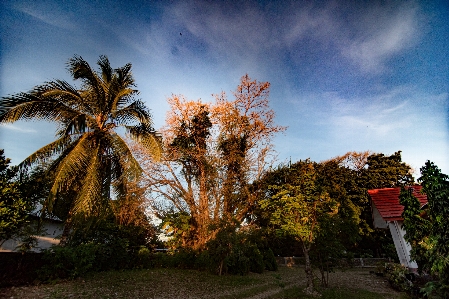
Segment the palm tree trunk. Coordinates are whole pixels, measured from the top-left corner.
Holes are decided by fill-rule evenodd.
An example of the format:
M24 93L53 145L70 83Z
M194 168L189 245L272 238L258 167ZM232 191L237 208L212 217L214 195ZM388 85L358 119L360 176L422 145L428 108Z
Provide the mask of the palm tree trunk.
M67 245L69 235L72 227L72 223L71 220L67 219L65 222L63 230L60 241L59 246L61 246L63 247Z

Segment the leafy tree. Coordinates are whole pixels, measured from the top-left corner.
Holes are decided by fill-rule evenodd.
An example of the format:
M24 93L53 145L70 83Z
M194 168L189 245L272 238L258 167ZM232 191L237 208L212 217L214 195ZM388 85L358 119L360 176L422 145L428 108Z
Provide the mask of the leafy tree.
M373 224L371 206L367 190L379 188L398 187L413 184L412 169L406 163L402 162L401 151L396 152L389 157L383 154L367 152L349 152L342 156L334 158L323 163L334 162L347 169L347 173L339 185L345 189L345 193L351 202L359 211L359 233L360 238L350 250L364 254L375 255L388 254L395 256L395 252L388 249L387 244L393 244L391 235L388 231L380 229L374 229Z
M140 175L141 169L124 140L117 132L117 127L124 127L131 137L142 144L144 148L156 158L161 154L158 137L153 129L149 111L140 100L134 98L139 92L132 88L135 86L130 63L120 68L112 69L107 56L100 56L97 63L101 72L93 71L88 63L79 56L75 56L68 61L68 69L74 80L79 80L83 83L79 89L62 80L54 80L35 87L33 90L2 98L0 106L0 122L5 123L23 120L39 119L58 122L59 127L56 133L57 140L41 148L24 160L19 166L24 167L55 157L49 167L54 179L47 199L44 203L44 208L51 213L59 193L78 186L76 197L71 202L64 232L65 237L73 220L87 218L91 216L102 217L108 214L113 190L115 198L119 198L127 194L127 183L134 180Z
M449 176L443 173L434 163L427 161L421 169L421 176L418 180L422 186L422 192L427 195L428 203L426 209L422 210L418 199L408 190L402 189L400 196L400 201L404 208L403 216L404 218L404 227L406 231L405 239L411 244L412 248L411 254L413 259L416 260L421 271L426 271L437 275L439 279L439 284L428 284L427 291L437 290L443 298L449 297L449 228L447 220L449 217Z
M20 231L30 223L29 213L30 214L34 207L34 203L25 199L20 191L19 183L13 180L17 170L13 168L9 167L10 159L4 157L4 149L0 149L0 244L9 239L20 234Z
M310 252L322 227L321 225L323 218L330 217L337 214L338 210L338 203L331 198L328 193L316 184L316 171L314 165L310 161L300 162L295 173L295 178L292 184L286 183L282 185L272 187L275 194L270 199L265 199L260 202L260 206L265 212L269 214L270 224L274 226L278 234L291 236L300 242L305 259L305 269L307 277L307 293L313 293L313 276L310 258Z
M401 151L399 151L390 156L386 156L383 154L373 154L367 157L367 169L362 174L362 179L364 179L366 183L365 187L368 189L397 187L404 186L413 183L412 169L406 163L402 162Z

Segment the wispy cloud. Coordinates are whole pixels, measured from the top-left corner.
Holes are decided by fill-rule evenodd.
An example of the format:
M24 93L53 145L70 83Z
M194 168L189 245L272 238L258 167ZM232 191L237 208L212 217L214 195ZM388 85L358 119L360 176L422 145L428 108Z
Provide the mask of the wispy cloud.
M10 124L0 124L1 127L6 129L8 130L15 131L23 133L36 133L38 132L34 129L23 128L16 125Z
M417 7L412 1L401 6L395 7L391 7L388 5L381 7L373 7L362 12L362 14L356 18L357 23L352 29L354 37L342 42L340 46L342 54L347 57L360 67L364 72L373 73L382 73L386 68L386 63L390 58L413 45L419 39L420 35L419 23L420 19L419 11Z
M32 2L30 3L23 2L13 5L15 9L21 12L29 15L49 25L64 29L70 30L74 30L76 27L75 22L72 21L68 15L67 11L65 11L55 3L51 3L50 7L38 2Z

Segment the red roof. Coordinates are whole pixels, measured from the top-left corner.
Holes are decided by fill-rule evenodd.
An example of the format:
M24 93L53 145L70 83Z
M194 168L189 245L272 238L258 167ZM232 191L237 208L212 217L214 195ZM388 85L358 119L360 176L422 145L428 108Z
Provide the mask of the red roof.
M403 220L401 215L403 211L404 207L399 202L399 196L401 188L397 187L398 188L388 188L367 190L372 200L372 202L378 210L382 218L386 221L398 221ZM422 186L417 185L410 188L414 189L413 190L413 194L420 202L422 206L427 203L427 196L420 193Z

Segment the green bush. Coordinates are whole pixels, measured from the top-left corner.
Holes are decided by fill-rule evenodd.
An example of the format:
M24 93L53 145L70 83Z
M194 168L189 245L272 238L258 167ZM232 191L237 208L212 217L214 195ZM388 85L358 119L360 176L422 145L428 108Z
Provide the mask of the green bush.
M249 273L250 269L250 259L247 257L242 249L237 247L238 248L233 248L233 249L228 257L226 257L225 262L226 269L225 273L227 273L235 275L246 275Z
M93 269L95 269L95 263L99 246L101 246L97 244L90 243L77 246L78 247L65 247L55 246L52 248L43 252L44 254L43 259L46 263L39 272L39 278L45 281L58 278L74 278L84 274Z
M208 251L205 250L197 254L195 262L195 269L202 270L207 270L211 269L211 256L210 256Z
M413 284L408 278L407 280L406 274L410 274L406 267L403 266L399 264L393 263L386 263L385 266L385 272L384 270L385 275L392 287L396 289L396 290L410 292L413 288Z
M263 251L263 259L265 267L266 270L271 271L277 271L278 269L278 264L276 260L275 256L271 248L269 248Z
M258 273L262 273L265 269L264 257L256 245L250 245L245 248L245 253L248 258L249 258L249 267L251 272Z

